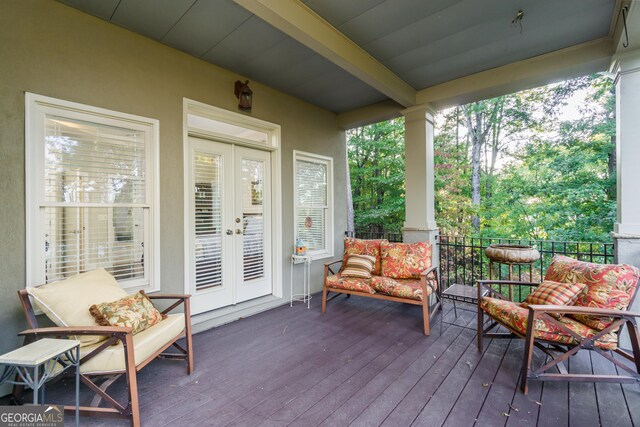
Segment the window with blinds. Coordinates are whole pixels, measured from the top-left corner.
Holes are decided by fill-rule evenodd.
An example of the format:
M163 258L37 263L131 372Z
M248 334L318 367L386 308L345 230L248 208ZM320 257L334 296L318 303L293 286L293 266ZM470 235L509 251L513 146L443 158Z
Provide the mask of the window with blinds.
M116 112L109 112L110 117L106 118L89 107L63 102L58 108L50 103L38 103L38 96L33 96L30 112L27 147L29 183L27 189L29 202L28 223L31 282L37 284L61 280L76 274L99 268L107 269L124 287L151 288L150 268L153 262L152 237L151 229L154 211L152 207L154 126L131 122L131 115L118 121Z
M296 240L301 240L307 248L308 252L317 257L332 256L333 241L332 226L333 211L332 202L332 159L327 157L295 151L294 155L295 173L295 224Z

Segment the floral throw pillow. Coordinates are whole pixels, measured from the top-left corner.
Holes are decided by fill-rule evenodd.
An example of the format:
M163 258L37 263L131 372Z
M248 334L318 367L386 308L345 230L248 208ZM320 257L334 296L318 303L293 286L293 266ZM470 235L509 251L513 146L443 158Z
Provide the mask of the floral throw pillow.
M134 335L160 322L167 317L158 311L143 291L140 291L136 293L125 297L113 302L96 304L91 306L89 310L91 314L99 325L104 326L112 326L131 327Z
M431 246L429 242L406 243L397 243L381 242L382 276L398 279L404 279L419 278L422 273L431 267Z

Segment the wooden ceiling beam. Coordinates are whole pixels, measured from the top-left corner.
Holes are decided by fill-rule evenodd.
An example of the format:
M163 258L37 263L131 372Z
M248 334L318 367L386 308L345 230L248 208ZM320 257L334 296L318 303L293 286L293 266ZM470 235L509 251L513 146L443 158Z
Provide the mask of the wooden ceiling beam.
M358 45L301 2L297 0L233 0L239 5L276 28L319 54L398 103L405 107L415 105L415 89L374 58Z

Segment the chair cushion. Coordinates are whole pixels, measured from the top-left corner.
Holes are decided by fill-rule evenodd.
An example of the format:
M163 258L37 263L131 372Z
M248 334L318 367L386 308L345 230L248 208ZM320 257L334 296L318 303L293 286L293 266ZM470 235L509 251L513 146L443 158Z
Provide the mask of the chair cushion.
M587 287L573 305L579 306L620 310L626 310L635 291L640 274L637 268L632 266L623 264L613 265L599 264L580 261L564 256L555 256L545 275L545 280L568 283L585 283ZM572 314L570 316L590 327L598 330L602 330L610 325L614 320L610 317L606 317Z
M372 272L373 275L379 275L381 270L380 244L387 241L383 239L373 240L369 240L350 238L344 238L344 245L343 266L346 266L349 255L357 254L364 255L370 255L375 257L375 263Z
M185 325L184 313L169 314L167 318L145 330L139 333L133 337L134 349L134 358L136 366L143 362L165 345L176 338L180 334L184 331ZM88 374L107 373L120 372L125 370L125 363L123 346L121 342L107 348L94 357L81 364L81 373ZM96 343L88 346L81 347L81 357L88 354L100 345L100 343ZM59 364L54 371L60 372Z
M58 326L98 326L98 324L90 313L89 308L95 304L114 301L127 296L126 292L120 287L113 276L103 269L98 269L92 271L76 275L64 280L36 287L28 287L26 290L46 316ZM77 336L76 338L84 345L101 341L105 337L93 336Z
M529 310L521 305L510 301L487 297L483 297L480 304L481 308L493 318L503 324L510 327L522 335L526 335L528 316ZM548 320L543 318L536 318L534 338L564 344L577 345L579 342L573 336L562 330L559 326ZM580 336L588 338L596 335L599 331L589 327L575 320L568 317L563 317L559 321L571 330L575 332ZM613 350L617 348L617 335L614 333L607 333L594 343L598 347L607 350Z
M371 280L371 285L376 292L396 297L421 301L423 298L423 294L420 279L394 279L389 277L379 276L373 276ZM428 281L427 292L427 296L431 294L435 288L434 283L436 282L432 280Z
M349 256L345 267L342 272L342 277L350 277L367 279L371 279L371 273L374 267L376 260L374 256L368 255L360 255L354 254Z
M134 294L129 295L116 301L97 304L92 305L89 310L91 314L101 326L114 326L131 327L134 335L162 321L166 316L159 312L154 306L149 298L145 295L144 291L140 291Z
M371 279L356 278L350 277L342 277L342 273L338 273L338 274L327 277L326 282L326 286L330 288L350 290L355 291L369 293L375 293L374 289L370 286Z
M431 267L431 244L428 242L406 243L397 243L381 242L382 276L400 279L417 279L426 270Z

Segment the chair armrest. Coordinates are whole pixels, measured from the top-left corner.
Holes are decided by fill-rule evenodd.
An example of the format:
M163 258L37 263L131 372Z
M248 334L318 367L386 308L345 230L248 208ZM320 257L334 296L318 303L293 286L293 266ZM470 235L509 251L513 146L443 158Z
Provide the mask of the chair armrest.
M476 282L480 285L496 284L499 285L521 285L533 287L538 286L541 284L537 282L512 281L510 280L479 280Z
M144 294L150 299L186 299L190 298L191 294Z
M173 299L177 301L172 304L161 312L164 316L165 315L170 312L181 304L185 306L185 313L190 317L190 294L153 294L147 295L149 299L154 300Z
M87 326L85 327L51 327L30 329L19 332L18 335L23 336L49 336L72 335L90 335L111 336L123 334L131 334L132 330L132 327L108 326Z
M528 305L529 310L534 312L547 313L576 314L581 314L599 316L622 317L640 317L640 313L622 310L617 310L597 308L590 307L574 306L552 305Z

